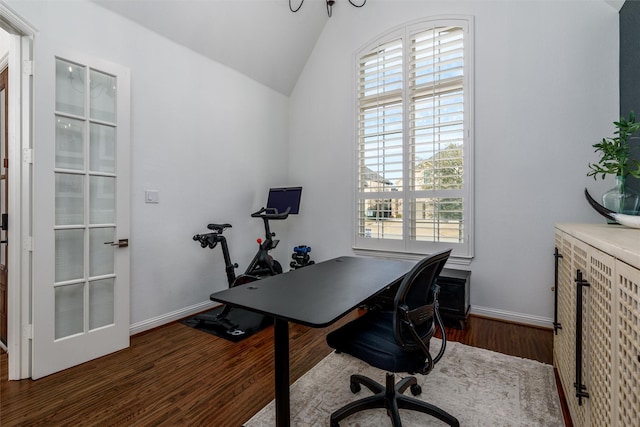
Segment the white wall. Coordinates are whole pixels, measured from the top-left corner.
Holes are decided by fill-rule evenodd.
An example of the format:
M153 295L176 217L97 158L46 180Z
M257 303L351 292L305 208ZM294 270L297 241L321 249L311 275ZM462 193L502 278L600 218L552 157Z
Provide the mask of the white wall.
M231 222L234 227L228 233L233 260L245 268L256 249L255 238L262 234L262 223L249 215L265 203L269 186L287 185L288 98L222 65L209 60L89 2L67 1L9 1L10 6L39 30L35 43L35 92L34 193L36 197L53 197L52 192L43 191L51 177L53 130L38 124L52 114L54 78L53 57L61 50L72 50L129 67L131 71L132 130L131 263L131 323L139 324L208 300L208 295L227 286L220 249L204 250L191 239L193 234L206 232L206 224L213 222ZM160 204L144 204L144 189L158 189ZM37 269L38 250L53 250L36 246L34 257ZM45 212L34 212L36 224L40 215L52 214ZM279 232L282 225L274 224L273 230ZM287 247L283 244L282 253L287 255Z
M291 97L290 122L290 178L305 186L305 214L290 232L311 245L316 261L351 252L352 189L354 141L354 52L382 33L396 26L419 18L450 14L474 15L475 23L475 257L471 265L471 303L475 312L528 323L548 325L553 311L553 228L555 222L603 222L584 200L583 191L586 186L598 196L613 184L587 178L587 164L596 159L591 145L612 132L618 109L618 13L604 2L590 1L370 1L364 8L341 7L335 10L304 70Z

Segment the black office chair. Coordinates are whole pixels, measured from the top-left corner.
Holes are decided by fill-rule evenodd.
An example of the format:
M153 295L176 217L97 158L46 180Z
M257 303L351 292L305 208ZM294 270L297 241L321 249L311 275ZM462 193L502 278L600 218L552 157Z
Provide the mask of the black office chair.
M438 309L438 297L439 287L434 283L451 253L450 249L424 258L404 277L395 295L392 311L371 310L360 317L326 336L328 344L338 352L347 353L377 368L387 370L386 387L362 375L351 375L350 388L353 393L359 392L362 384L376 394L353 402L334 412L330 417L331 427L339 427L339 421L359 411L377 408L386 408L394 427L402 427L398 409L414 410L432 415L452 426L459 426L458 420L448 413L433 405L403 394L408 388L415 397L423 391L414 376L401 379L396 385L393 372L402 372L428 374L444 353L446 342L446 337ZM435 333L435 319L442 332L442 344L438 355L433 359L429 350L430 339Z

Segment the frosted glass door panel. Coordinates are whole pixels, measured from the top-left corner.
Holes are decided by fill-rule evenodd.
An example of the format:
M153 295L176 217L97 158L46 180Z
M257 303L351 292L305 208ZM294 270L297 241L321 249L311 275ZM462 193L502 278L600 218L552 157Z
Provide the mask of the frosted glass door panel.
M56 256L55 263L55 282L61 282L71 280L84 279L84 229L71 229L69 230L55 230L55 252Z
M91 124L90 129L90 170L96 172L115 173L115 128L111 126L96 124Z
M106 243L115 241L115 228L111 227L107 228L96 228L90 229L90 253L89 257L90 261L90 270L89 275L92 277L105 275L114 273L114 246Z
M111 224L115 222L115 187L116 181L114 177L90 176L90 224Z
M90 304L89 329L91 330L110 325L114 323L114 278L109 278L90 282L89 287L89 306Z
M55 339L58 339L84 332L84 284L61 286L55 288Z
M82 117L85 113L85 67L81 66L60 59L56 59L56 111L70 114Z
M80 225L84 224L84 175L61 173L55 173L55 225Z
M56 116L56 135L55 139L56 157L56 168L79 170L84 170L84 125L82 121L59 116Z
M90 119L114 123L116 118L116 78L111 76L91 69L90 76L91 87L90 92L91 96L90 113Z

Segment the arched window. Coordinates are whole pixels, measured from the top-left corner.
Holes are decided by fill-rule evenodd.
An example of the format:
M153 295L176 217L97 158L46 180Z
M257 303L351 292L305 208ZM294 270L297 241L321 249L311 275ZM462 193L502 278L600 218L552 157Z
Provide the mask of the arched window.
M445 247L452 247L458 260L473 257L473 124L472 98L473 62L472 20L456 18L424 21L410 24L386 34L356 54L357 77L357 122L355 236L354 248L358 251L376 250L391 253L418 254L430 253Z

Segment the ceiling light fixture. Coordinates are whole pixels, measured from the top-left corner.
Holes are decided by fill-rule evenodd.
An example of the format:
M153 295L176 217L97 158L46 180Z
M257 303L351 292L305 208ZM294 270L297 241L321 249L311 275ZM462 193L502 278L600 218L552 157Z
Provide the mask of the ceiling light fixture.
M330 18L332 15L332 8L335 3L335 0L326 0L326 3L327 13ZM299 6L295 9L292 7L291 0L289 0L289 5L291 12L298 12L302 6L305 0L301 0ZM362 4L355 4L352 0L348 0L351 5L355 7L359 8L365 5L367 0L363 0Z

